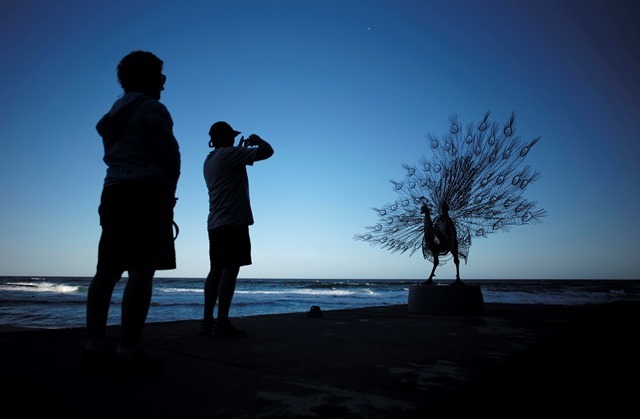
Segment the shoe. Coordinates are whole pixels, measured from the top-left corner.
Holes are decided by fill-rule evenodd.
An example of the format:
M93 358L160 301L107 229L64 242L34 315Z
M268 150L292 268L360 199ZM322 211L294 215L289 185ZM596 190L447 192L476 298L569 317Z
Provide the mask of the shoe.
M214 338L243 338L247 336L247 332L243 329L239 329L233 326L228 319L223 321L219 321L214 324L213 329L211 335Z
M165 371L162 362L150 358L145 350L140 347L133 356L126 356L116 353L115 356L115 369L117 373L126 376L154 376L162 374Z
M198 333L199 336L210 336L214 327L215 323L216 325L216 321L215 319L212 321L206 321L202 320L200 324L200 329Z
M85 349L81 356L79 369L82 374L100 374L108 372L111 370L116 354L112 347L107 346L102 349Z

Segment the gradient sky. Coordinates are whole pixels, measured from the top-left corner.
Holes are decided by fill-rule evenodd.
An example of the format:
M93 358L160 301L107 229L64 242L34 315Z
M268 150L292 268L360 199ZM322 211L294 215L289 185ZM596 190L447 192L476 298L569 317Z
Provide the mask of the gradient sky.
M402 163L414 164L427 152L426 134L442 135L448 128L448 117L455 113L463 124L479 121L487 110L501 124L515 110L517 133L525 138L542 137L526 160L543 175L524 195L550 213L540 225L519 227L473 241L467 265L461 264L461 279L640 279L639 169L640 141L640 29L640 2L615 0L449 1L360 0L222 1L0 1L0 89L2 93L0 135L0 275L51 276L93 276L100 230L97 209L105 170L102 144L94 125L122 93L116 79L116 64L126 53L139 49L152 51L165 62L166 87L161 100L171 112L183 159L175 218L181 229L177 244L178 269L158 272L159 277L205 277L208 271L207 194L202 172L211 123L224 119L246 135L257 133L274 145L275 157L248 168L255 224L251 229L254 265L241 269L240 278L316 278L425 279L432 265L420 255L394 254L352 238L378 218L373 209L397 198L389 180L403 177ZM453 279L455 270L452 262L438 268L435 279Z

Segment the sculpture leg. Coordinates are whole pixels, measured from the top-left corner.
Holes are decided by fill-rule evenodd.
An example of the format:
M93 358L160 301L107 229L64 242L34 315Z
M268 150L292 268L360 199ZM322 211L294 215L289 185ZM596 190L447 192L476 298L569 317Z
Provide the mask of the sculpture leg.
M432 270L428 279L425 283L428 284L433 284L434 282L432 278L435 276L435 271L437 267L439 264L439 260L437 256L435 254L434 256L434 261Z
M460 280L459 269L459 263L460 263L458 254L456 253L454 253L454 261L456 268L456 279L455 284L462 284L462 281Z

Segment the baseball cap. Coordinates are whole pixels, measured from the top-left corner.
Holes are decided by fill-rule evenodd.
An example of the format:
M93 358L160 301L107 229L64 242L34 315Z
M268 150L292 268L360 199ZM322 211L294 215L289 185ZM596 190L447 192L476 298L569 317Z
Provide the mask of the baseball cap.
M218 121L213 124L210 129L209 134L212 138L223 138L230 137L235 138L241 132L233 130L231 126L226 122L222 121Z

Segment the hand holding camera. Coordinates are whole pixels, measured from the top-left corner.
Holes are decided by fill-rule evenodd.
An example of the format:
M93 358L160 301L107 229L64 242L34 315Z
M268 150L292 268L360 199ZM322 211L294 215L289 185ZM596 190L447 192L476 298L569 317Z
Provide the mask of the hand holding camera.
M257 146L260 141L262 140L259 136L255 134L251 134L246 140L243 135L241 138L239 144L240 147L248 147Z

